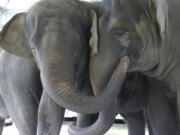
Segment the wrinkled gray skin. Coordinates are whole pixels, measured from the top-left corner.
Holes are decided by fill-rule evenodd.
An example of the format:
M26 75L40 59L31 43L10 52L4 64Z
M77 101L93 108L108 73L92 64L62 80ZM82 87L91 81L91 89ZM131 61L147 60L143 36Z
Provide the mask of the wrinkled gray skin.
M17 128L20 134L21 135L36 135L37 127L37 121L38 107L42 90L42 86L41 85L39 72L35 63L33 60L29 60L15 56L4 51L1 51L0 54L0 108L0 135L2 132L3 128L5 119L9 117L11 117Z
M1 47L10 52L16 55L34 59L40 71L40 75L44 91L40 105L38 119L39 117L38 133L39 135L52 134L50 133L53 129L53 134L59 132L54 130L59 128L53 128L53 122L62 118L63 117L51 114L58 113L52 108L56 108L58 105L77 112L84 113L96 113L102 110L102 114L98 118L104 118L103 110L105 110L111 106L116 100L117 95L119 94L128 65L128 60L126 56L118 65L116 69L103 93L97 96L91 96L83 94L82 91L86 91L89 87L87 88L90 82L88 69L89 55L90 50L89 45L89 39L91 34L90 30L96 9L92 10L92 6L91 6L86 3L80 2L73 0L56 0L52 1L41 1L36 4L29 10L27 14L19 14L13 17L4 27L1 34ZM115 113L114 109L111 110ZM48 130L49 132L44 132Z
M130 61L130 66L129 71L141 71L148 76L155 78L161 81L169 87L169 89L177 95L177 100L179 119L180 117L180 73L180 64L180 49L179 44L180 40L179 36L180 26L180 18L179 14L180 10L180 1L174 0L109 0L103 0L104 6L103 15L99 22L100 32L100 43L99 48L106 48L103 50L99 49L99 51L103 51L107 57L111 56L110 58L112 63L108 65L101 65L104 67L107 67L107 70L104 68L104 71L100 71L99 76L104 77L100 75L106 72L108 73L110 68L112 69L119 59L120 56L117 54L129 55ZM98 66L101 67L101 66L98 62ZM102 58L106 60L108 58Z
M168 135L175 134L177 126L177 110L175 110L175 106L173 100L171 102L171 98L167 97L166 92L164 91L168 91L168 89L160 83L158 82L160 81L156 81L153 79L147 80L147 78L138 73L130 73L132 74L128 74L126 80L124 84L121 92L118 98L119 104L117 108L117 113L120 113L125 119L128 125L128 134L131 135L145 135L145 122L147 122L150 135ZM113 124L113 121L110 121L107 119L101 123L98 124L100 125L93 124L88 127L84 128L77 128L71 125L69 129L69 131L70 135L84 135L82 134L90 135L92 134L97 135L101 135L107 131L108 131L107 125ZM153 81L153 85L151 84ZM105 116L108 117L110 116Z

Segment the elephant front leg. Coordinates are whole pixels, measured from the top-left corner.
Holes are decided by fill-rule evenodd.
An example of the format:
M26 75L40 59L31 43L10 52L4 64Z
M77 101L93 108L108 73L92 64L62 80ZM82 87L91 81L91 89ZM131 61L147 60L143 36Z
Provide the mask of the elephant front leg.
M59 134L62 124L64 117L65 108L61 107L52 100L49 96L45 90L44 89L41 99L39 108L38 117L38 135L59 135Z
M144 116L146 121L149 134L150 135L154 135L153 131L152 127L153 128L151 124L151 122L146 111L146 109L144 109Z
M78 114L76 125L78 127L87 127L94 123L97 119L98 118L98 114Z
M122 115L127 123L128 127L128 135L145 135L145 121L142 110L141 112L129 113L125 113L121 114L123 113L119 114Z
M178 129L176 134L179 135L180 135L180 84L178 85L179 87L178 86L179 89L177 91L177 104L178 118Z
M152 126L153 133L156 135L175 135L176 133L177 126L176 115L174 111L173 110L170 100L166 95L164 91L163 92L159 90L155 89L153 89L149 91L147 106L147 108L145 109L147 116L150 121L150 125Z
M5 120L4 118L0 118L0 135L2 135L3 130L4 126Z

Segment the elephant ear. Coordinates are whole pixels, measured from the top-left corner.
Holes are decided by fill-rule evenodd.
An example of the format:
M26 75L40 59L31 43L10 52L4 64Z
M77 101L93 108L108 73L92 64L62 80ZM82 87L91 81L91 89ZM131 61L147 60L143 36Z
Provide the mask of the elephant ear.
M168 4L166 0L154 0L154 1L156 8L156 15L158 23L160 30L160 34L162 39L164 40L165 38L165 34L167 29L168 19Z
M92 23L91 30L91 37L89 43L91 50L91 56L97 54L98 52L98 24L97 20L98 22L96 13L93 9L91 12Z
M161 39L164 41L165 37L166 29L167 31L168 19L168 5L167 0L154 0L148 1L150 0L144 0L148 6L148 9L151 15L152 16L156 18L159 28L160 32Z
M19 13L21 14L17 14L8 22L7 22L0 33L0 46L7 51L18 56L29 58L33 57L32 56L32 53L28 47L28 40L27 40L24 27L25 17L26 14L24 13Z

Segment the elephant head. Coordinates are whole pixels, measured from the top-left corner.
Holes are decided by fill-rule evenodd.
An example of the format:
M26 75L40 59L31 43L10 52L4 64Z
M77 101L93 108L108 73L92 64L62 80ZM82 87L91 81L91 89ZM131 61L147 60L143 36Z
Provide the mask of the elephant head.
M89 47L88 45L90 34L90 28L92 24L92 20L91 9L84 6L81 2L70 0L66 1L56 1L50 2L46 1L42 1L36 4L29 10L27 14L19 14L13 17L4 27L1 33L0 45L5 49L10 52L17 55L26 57L30 58L34 58L38 66L40 73L42 84L44 88L53 100L62 106L73 111L83 113L95 113L105 109L116 99L112 98L117 96L119 92L119 88L121 87L121 79L122 83L128 66L127 57L118 66L117 64L117 69L111 79L106 88L104 92L97 96L88 96L81 93L78 87L79 80L84 80L89 81L88 78ZM110 102L106 102L107 99Z
M121 57L125 55L129 56L130 62L129 72L136 71L149 72L153 75L160 75L164 71L166 66L171 60L168 56L169 54L166 52L172 50L172 46L169 48L163 43L168 42L166 37L167 29L167 12L168 8L166 0L103 0L102 9L102 15L99 20L98 25L98 43L91 49L98 48L98 53L92 55L90 62L90 71L93 84L93 89L103 90L111 75L115 68L116 64ZM167 57L166 62L163 62L164 57Z

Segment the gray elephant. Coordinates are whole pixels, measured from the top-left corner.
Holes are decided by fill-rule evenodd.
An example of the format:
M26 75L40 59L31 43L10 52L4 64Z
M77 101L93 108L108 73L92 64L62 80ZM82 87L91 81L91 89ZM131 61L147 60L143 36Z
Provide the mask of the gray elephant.
M29 60L15 56L4 51L1 51L0 54L0 108L0 135L2 132L3 128L5 119L9 117L11 117L16 126L19 131L20 135L35 135L37 130L37 121L38 107L42 91L42 88L40 80L39 72L36 65L33 60Z
M128 55L130 59L130 65L129 72L137 71L141 71L150 77L153 77L159 80L164 84L162 85L167 85L167 89L171 89L171 92L174 96L175 91L172 87L175 83L178 89L178 82L177 84L178 78L174 79L175 75L174 74L177 68L173 68L172 72L170 72L175 63L176 60L169 57L174 46L168 45L170 28L172 27L177 27L179 23L177 23L178 18L175 17L177 12L167 9L168 5L172 6L175 2L176 1L171 2L171 3L165 0L150 1L141 0L137 1L131 0L124 1L116 0L104 0L102 6L102 11L101 16L97 24L97 29L94 35L99 35L99 39L98 44L92 46L93 53L90 62L90 72L92 83L94 87L93 89L102 90L108 81L118 62L121 57ZM167 17L167 13L169 11L174 18L174 20L169 21L166 20L172 17ZM168 22L172 22L175 24L171 26ZM168 126L168 123L164 123L164 125ZM177 123L174 127L171 128L176 128ZM175 101L176 96L173 97ZM176 38L176 44L178 40ZM166 134L170 134L167 131ZM168 27L166 27L168 23ZM175 37L178 35L177 33ZM171 62L171 64L167 63ZM169 81L167 79L168 77Z
M122 85L126 70L128 66L126 57L121 61L107 86L103 95L93 96L83 94L82 91L86 91L90 82L88 69L89 51L90 49L88 45L90 34L91 36L90 28L92 24L92 15L95 12L90 5L86 3L72 0L65 0L59 1L53 0L55 1L42 1L36 4L29 10L27 14L19 14L13 17L4 27L1 34L1 47L13 54L24 57L34 59L39 69L42 83L44 90L40 105L38 119L39 117L38 134L49 134L46 130L54 132L52 134L59 132L57 128L52 129L53 126L60 126L57 124L52 124L57 120L61 119L59 115L51 115L57 112L55 108L61 106L61 115L63 112L63 107L67 108L74 111L84 113L96 113L109 107L115 101L113 97L117 97ZM110 102L105 103L105 99ZM121 84L118 80L122 80Z
M99 33L99 41L95 42L101 44L92 45L92 56L90 60L90 71L91 79L93 83L93 90L103 90L106 83L108 82L109 78L114 70L113 70L122 56L128 55L130 58L130 72L137 71L143 71L146 75L154 77L164 84L166 87L164 90L169 90L169 83L165 80L162 79L164 72L162 72L162 66L166 66L161 62L159 66L155 61L160 60L156 58L157 55L159 59L165 58L163 53L159 52L160 47L165 47L164 44L161 45L160 41L156 41L161 37L163 42L163 37L164 31L157 31L165 28L162 27L167 25L163 20L165 16L167 4L165 0L159 1L158 0L154 2L149 0L148 2L144 0L137 1L133 1L127 0L128 1L112 0L104 0L102 10L101 16L97 24L97 30L94 31L97 41L97 36ZM164 121L162 118L162 130L154 131L158 134L174 134L177 125L178 124L174 122L170 127L168 121ZM154 96L149 96L149 102L147 110L150 111L154 111L153 109L148 109L154 107L157 108L154 104L149 104L154 100L159 102L158 98L157 93L159 93L160 97L166 97L166 92L158 92L158 89ZM174 95L167 99L170 100L177 100L173 90L171 95ZM173 49L163 48L164 53L168 56L170 55L165 52ZM171 115L170 115L169 119L174 119L175 112ZM157 13L153 12L154 8L158 8ZM140 46L143 42L146 46ZM169 58L163 62L169 62ZM157 84L153 81L152 86ZM159 74L159 77L152 75ZM141 52L139 52L141 47L143 48ZM166 113L170 110L166 109L168 110L163 112ZM151 121L155 120L152 116ZM155 18L157 14L159 18ZM154 94L150 91L150 95ZM158 113L157 116L162 117ZM174 105L173 108L177 108ZM158 129L158 125L156 125L156 126ZM170 67L174 65L172 64ZM154 112L152 112L151 116ZM163 128L165 129L163 132Z
M100 39L99 52L103 53L101 47L104 48L103 52L106 53L104 60L110 59L112 63L107 63L107 65L101 65L108 69L102 68L109 72L111 66L111 70L119 60L121 56L128 55L130 60L130 65L129 72L140 71L147 75L147 76L155 78L163 82L172 92L176 93L178 110L179 117L180 119L180 82L180 74L179 62L180 58L179 53L180 49L179 44L180 19L179 15L180 9L180 2L176 0L111 0L104 0L103 3L104 11L99 23L100 29ZM105 71L100 71L99 75ZM98 67L102 66L98 63ZM100 57L95 61L97 62Z

